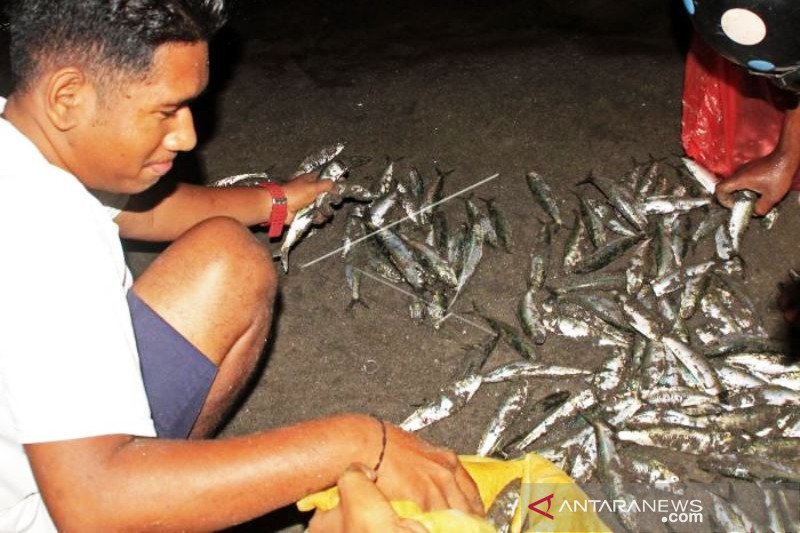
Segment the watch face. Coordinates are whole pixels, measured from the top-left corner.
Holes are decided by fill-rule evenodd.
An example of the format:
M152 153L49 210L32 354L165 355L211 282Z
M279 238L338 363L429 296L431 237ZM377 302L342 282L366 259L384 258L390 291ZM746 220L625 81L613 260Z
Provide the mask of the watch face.
M780 74L796 68L800 63L800 3L796 0L683 0L699 35L725 57L753 71L768 74Z

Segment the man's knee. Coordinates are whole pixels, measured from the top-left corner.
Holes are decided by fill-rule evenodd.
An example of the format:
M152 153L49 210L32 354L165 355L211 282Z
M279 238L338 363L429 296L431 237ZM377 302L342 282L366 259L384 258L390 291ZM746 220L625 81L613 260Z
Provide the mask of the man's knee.
M134 285L135 292L154 309L175 324L194 322L218 317L236 329L237 323L246 322L252 313L261 313L273 304L277 282L277 276L269 250L252 235L249 230L233 219L220 217L207 220L190 229L161 254L139 278Z
M201 262L197 266L199 271L207 278L206 283L224 285L230 288L237 287L248 293L260 295L271 301L274 297L277 283L277 275L269 249L258 241L248 229L234 219L223 217L216 217L202 222L187 232L179 241L187 240L186 244L195 260Z

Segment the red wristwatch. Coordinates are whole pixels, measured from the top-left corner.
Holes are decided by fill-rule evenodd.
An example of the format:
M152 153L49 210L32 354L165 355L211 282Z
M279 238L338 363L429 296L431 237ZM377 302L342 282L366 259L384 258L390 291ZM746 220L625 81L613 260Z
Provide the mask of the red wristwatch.
M272 206L269 220L261 224L263 226L269 226L268 237L272 238L281 236L288 213L287 202L287 198L282 187L273 182L262 182L257 185L267 190L270 194L272 198Z

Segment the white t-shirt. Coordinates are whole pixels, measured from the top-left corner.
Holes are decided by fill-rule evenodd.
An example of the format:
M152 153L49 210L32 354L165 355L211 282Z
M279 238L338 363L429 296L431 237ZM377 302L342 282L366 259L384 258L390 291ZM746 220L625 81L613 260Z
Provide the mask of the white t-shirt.
M156 436L141 376L139 361L125 294L133 281L125 262L116 224L112 221L109 211L71 174L48 163L36 146L8 122L0 117L0 290L0 531L55 531L43 504L23 448L24 443L56 441L111 434ZM0 112L6 101L0 97Z

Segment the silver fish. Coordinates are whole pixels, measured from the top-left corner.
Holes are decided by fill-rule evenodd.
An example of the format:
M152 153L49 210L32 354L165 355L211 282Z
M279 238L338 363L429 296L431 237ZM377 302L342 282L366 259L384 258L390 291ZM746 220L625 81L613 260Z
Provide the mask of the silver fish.
M646 218L639 207L637 203L629 191L613 180L592 174L585 180L580 183L591 183L603 193L611 204L633 227L640 231L644 231L647 223Z
M598 248L605 245L607 239L605 231L605 227L601 218L596 211L592 209L587 200L583 196L576 194L579 201L580 211L583 218L584 224L588 231L589 237L595 247Z
M477 450L478 455L485 456L493 454L497 448L503 435L510 425L523 409L527 401L529 390L529 383L523 382L520 386L515 389L507 396L490 422L483 434Z
M532 339L534 343L540 345L544 343L546 339L546 329L540 313L536 305L535 298L535 289L532 288L527 290L520 300L518 307L517 314L521 326L526 335Z
M486 199L482 200L487 204L487 209L499 243L506 253L512 253L513 249L512 232L511 226L503 213L498 207L494 199Z
M641 240L643 236L639 235L629 237L622 237L611 242L587 256L576 264L572 265L571 271L579 274L583 274L595 271L607 265L619 257L632 246Z
M344 144L340 142L335 144L324 148L319 151L319 152L311 154L304 159L303 159L294 175L296 176L302 174L312 172L327 164L339 155L344 148Z
M754 210L758 195L754 192L747 190L742 190L734 193L734 204L731 210L731 214L728 226L728 232L731 238L731 242L734 253L738 253L741 247L742 238L747 229Z
M249 187L258 185L265 182L271 181L269 174L265 172L259 173L246 173L225 177L209 183L208 185L212 187L248 186Z
M684 213L696 208L703 207L711 203L711 198L697 198L685 197L663 196L652 196L645 199L643 206L644 213L648 215L655 214L667 214L677 212Z
M704 392L714 395L718 395L722 393L722 388L716 373L702 354L697 353L689 346L679 340L669 336L664 336L662 340L665 346L668 350L694 377L701 385Z
M563 225L558 205L549 186L543 177L539 174L535 172L527 172L526 177L528 185L535 199L546 213L550 216L555 223L559 226Z
M577 211L573 211L573 227L568 240L564 247L562 265L564 272L570 273L573 269L582 259L583 255L582 249L582 243L586 232L581 218Z
M617 438L624 441L633 442L640 445L671 449L697 455L712 453L727 453L735 451L749 439L745 436L729 432L718 432L706 430L673 426L660 425L646 429L632 430L622 430L617 433Z
M387 250L391 261L402 274L404 278L410 285L416 289L421 289L425 283L424 276L424 270L418 262L413 254L400 237L389 229L383 229L374 233L374 234Z
M551 254L552 230L552 225L547 224L540 227L536 240L536 244L534 250L531 254L530 269L528 280L528 287L537 290L543 287L546 279L550 261Z
M548 366L527 361L517 361L499 367L484 375L483 380L484 383L498 383L512 379L540 377L566 377L590 375L592 372L583 369L577 368L558 366Z
M296 213L287 231L280 248L280 258L282 267L285 273L289 271L289 255L292 248L305 234L313 223L316 212L327 200L330 196L330 193L324 192L317 196L312 204L301 209ZM334 160L328 163L320 174L319 179L337 182L343 178L347 171L346 167Z
M523 451L531 444L548 431L548 429L560 421L573 416L579 411L587 409L596 403L597 399L592 391L587 389L576 395L550 414L521 439L515 446L516 450Z
M467 282L475 272L483 254L483 249L484 235L482 226L478 223L474 223L471 227L465 241L463 251L461 255L463 258L462 265L458 275L458 282L456 286L455 293L451 300L451 306L454 304Z
M511 529L512 521L520 504L522 484L520 479L514 479L507 484L500 492L494 500L486 513L486 519L498 533L510 533Z
M416 431L445 418L456 412L469 402L482 383L481 375L471 375L442 390L438 398L418 409L398 426L406 431Z
M702 186L705 191L712 195L714 194L716 186L720 179L710 171L695 161L687 157L681 158L684 165L689 172L689 174L696 182Z

